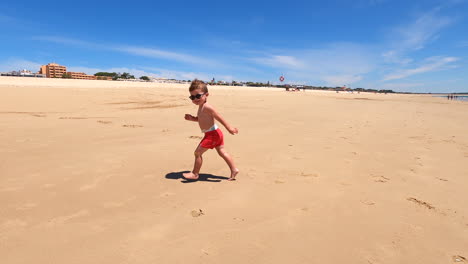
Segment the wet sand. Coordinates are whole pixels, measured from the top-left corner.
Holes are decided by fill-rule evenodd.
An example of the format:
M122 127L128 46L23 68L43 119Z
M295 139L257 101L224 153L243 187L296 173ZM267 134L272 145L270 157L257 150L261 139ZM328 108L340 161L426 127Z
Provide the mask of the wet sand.
M211 86L209 100L228 121L239 129L239 135L232 136L224 129L226 148L234 158L241 172L235 182L226 181L230 170L214 150L204 155L201 179L196 182L185 182L180 174L193 168L193 152L202 136L196 124L184 120L184 113L196 114L196 107L188 99L187 85L98 81L0 77L0 255L3 263L316 263L464 263L468 254L468 103L420 95L317 92L288 92L278 89Z

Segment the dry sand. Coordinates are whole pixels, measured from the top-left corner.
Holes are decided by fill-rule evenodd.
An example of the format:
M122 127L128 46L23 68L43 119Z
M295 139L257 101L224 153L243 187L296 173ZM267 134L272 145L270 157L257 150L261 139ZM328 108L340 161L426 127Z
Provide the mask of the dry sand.
M211 87L209 101L241 132L234 137L225 132L226 149L233 155L241 171L236 182L225 181L230 172L223 160L213 151L205 153L201 181L184 183L179 173L192 168L194 150L202 135L195 123L184 121L184 113L196 114L196 108L188 99L187 85L0 77L0 249L1 263L236 263L463 263L468 256L468 103L417 95L350 94L327 92L286 92L274 89Z

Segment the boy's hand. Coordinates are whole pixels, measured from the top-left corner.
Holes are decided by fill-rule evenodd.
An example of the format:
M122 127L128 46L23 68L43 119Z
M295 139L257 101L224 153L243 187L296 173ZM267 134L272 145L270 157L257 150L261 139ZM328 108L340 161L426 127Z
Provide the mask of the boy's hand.
M238 133L238 129L236 128L228 128L229 133L233 135Z
M185 114L185 120L193 121L193 116L189 114Z

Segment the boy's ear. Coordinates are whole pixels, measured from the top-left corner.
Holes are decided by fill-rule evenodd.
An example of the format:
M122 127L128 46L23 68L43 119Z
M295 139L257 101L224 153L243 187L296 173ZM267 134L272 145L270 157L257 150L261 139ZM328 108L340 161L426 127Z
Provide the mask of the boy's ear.
M209 92L208 93L207 91L206 96L209 96Z

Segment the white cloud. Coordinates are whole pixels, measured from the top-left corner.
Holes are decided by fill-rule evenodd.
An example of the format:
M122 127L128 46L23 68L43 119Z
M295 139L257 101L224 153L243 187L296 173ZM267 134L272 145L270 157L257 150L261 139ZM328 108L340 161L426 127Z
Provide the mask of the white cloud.
M31 39L36 40L51 42L60 44L77 46L82 47L89 48L115 51L129 54L151 58L165 59L168 60L205 66L219 67L223 65L215 61L200 56L196 56L188 54L176 52L160 49L143 47L109 44L101 44L69 38L57 36L35 36Z
M453 65L447 65L460 59L459 58L453 57L431 57L426 59L424 64L416 68L410 69L406 69L398 70L395 72L384 76L383 81L387 81L391 80L400 79L408 77L412 75L424 73L434 71L441 70Z
M288 82L306 81L315 83L320 82L329 85L338 85L349 84L363 80L363 75L375 69L377 62L373 49L367 46L345 43L337 43L321 49L286 51L275 53L261 57L256 57L249 60L261 65L274 68L279 72L284 73Z
M159 49L149 48L130 46L122 46L118 47L114 47L111 49L118 51L140 56L148 57L153 58L159 58L188 63L209 66L220 66L217 62L207 59L201 57L193 56L188 54L172 52Z
M394 50L389 50L391 51L384 52L382 55L383 58L386 63L390 63L399 64L405 65L410 63L414 60L413 59L406 57L404 57L396 51Z
M226 81L231 81L235 79L233 76L229 75L216 75L209 74L202 72L193 72L179 71L159 68L149 67L142 67L142 69L156 73L157 73L157 75L162 77L171 79L188 80L192 80L196 78L202 80L208 81L213 79L214 77L217 81L221 80Z
M397 36L398 45L405 49L410 49L415 50L422 49L429 42L433 41L438 38L438 35L441 30L451 24L455 20L452 18L437 15L438 7L432 11L421 15L412 23L395 29Z
M18 59L12 58L0 63L0 72L6 72L22 70L24 69L29 70L33 72L38 72L42 64L35 62L22 59Z
M74 39L56 36L35 36L31 39L35 40L51 42L60 44L71 45L86 47L91 48L105 48L102 45L85 41Z
M422 14L417 17L411 22L394 28L388 33L389 43L387 44L386 51L381 54L384 62L390 64L406 65L412 63L413 59L409 57L409 53L422 49L432 42L438 39L443 29L452 24L456 19L439 15L437 13L441 10L440 6L432 9L432 10Z
M336 75L334 76L324 76L323 78L327 83L328 84L332 86L338 86L347 85L353 83L355 83L363 79L363 77L359 75Z
M298 59L293 56L283 55L272 55L265 57L253 58L252 60L257 63L272 67L277 67L296 68L300 68L305 66L305 64Z

